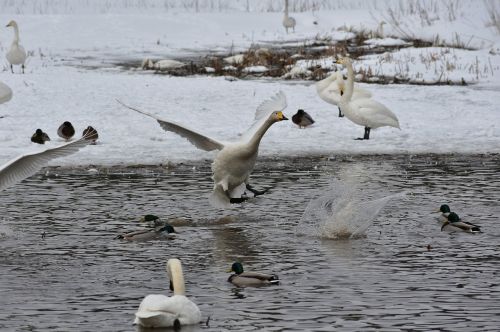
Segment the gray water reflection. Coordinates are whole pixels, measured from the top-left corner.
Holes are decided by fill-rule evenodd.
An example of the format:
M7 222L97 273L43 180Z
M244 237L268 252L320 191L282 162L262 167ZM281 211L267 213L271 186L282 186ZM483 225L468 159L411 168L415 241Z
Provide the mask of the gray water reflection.
M369 156L259 161L252 181L258 187L273 187L269 193L230 211L222 212L210 207L206 198L212 187L208 164L182 165L166 170L158 167L101 169L98 174L81 169L51 169L48 175L43 172L1 193L0 205L2 212L0 247L0 331L134 331L133 315L143 297L151 293L169 293L164 263L170 257L180 257L184 265L188 294L199 306L208 325L204 323L186 330L287 331L430 331L497 331L500 324L499 240L500 156L426 156ZM336 241L296 235L296 227L309 200L327 192L333 179L341 179L349 168L363 173L360 180L367 190L389 192L409 191L409 199L393 201L381 212L364 239ZM139 227L135 220L147 213L192 220L194 224L178 228L179 236L173 240L137 243L112 240L116 234ZM239 289L227 282L227 270L234 260L241 260L248 269L278 273L283 282L275 287ZM482 225L485 234L475 235L442 233L430 212L446 201L468 219Z

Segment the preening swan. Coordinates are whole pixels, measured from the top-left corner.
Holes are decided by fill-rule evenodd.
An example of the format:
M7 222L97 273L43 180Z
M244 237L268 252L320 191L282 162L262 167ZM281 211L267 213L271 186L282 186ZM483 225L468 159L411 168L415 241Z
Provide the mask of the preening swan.
M255 123L238 141L230 143L221 142L203 135L174 122L162 120L153 115L128 106L120 102L125 107L153 118L157 121L164 130L173 132L187 139L198 148L207 151L220 150L212 164L214 186L210 201L215 207L226 207L233 203L238 203L248 198L244 197L245 188L256 195L265 193L254 189L249 185L249 178L257 158L259 145L262 138L271 125L278 121L289 120L281 113L287 107L286 98L284 92L280 92L273 97L261 103L255 113Z
M341 97L346 88L346 85L341 72L339 71L333 73L328 77L316 83L316 88L317 92L321 99L322 99L328 103L338 106L340 102ZM369 98L373 95L369 91L357 87L353 87L353 92L352 99ZM339 117L343 117L342 111L339 106Z
M3 190L26 178L30 177L51 160L60 157L67 156L76 152L83 147L89 144L89 141L85 137L83 137L78 140L64 144L58 147L45 150L45 151L27 154L22 155L8 162L1 167L0 168L0 190Z
M12 98L13 94L12 89L4 83L0 82L0 104L7 102Z
M178 259L169 259L166 267L168 276L170 280L170 288L175 294L170 297L160 294L147 295L141 302L138 310L135 314L136 317L134 323L135 324L150 328L167 327L173 327L177 329L184 325L198 324L201 319L201 313L197 305L188 299L185 295L185 286L181 263Z
M348 119L357 124L365 127L364 139L368 140L371 128L375 129L384 126L391 126L400 129L399 122L395 114L384 105L378 102L368 98L352 99L354 84L354 73L351 59L346 57L338 60L337 62L346 66L348 73L348 77L345 90L340 99L339 107Z
M267 274L255 272L244 272L242 264L238 262L232 263L231 269L227 272L236 272L228 278L228 281L239 287L254 286L262 286L275 284L279 284L279 277L274 274Z
M289 16L289 12L288 8L289 8L288 4L288 0L285 0L285 7L284 12L283 25L285 28L287 33L288 33L288 29L291 28L293 29L293 32L295 32L294 27L295 29L296 22L294 18Z
M20 45L19 41L19 30L16 21L12 20L7 24L7 27L12 27L14 30L14 39L12 43L10 48L6 54L6 57L10 65L13 74L13 65L21 65L22 69L22 73L24 73L25 61L27 57L26 52L22 45Z

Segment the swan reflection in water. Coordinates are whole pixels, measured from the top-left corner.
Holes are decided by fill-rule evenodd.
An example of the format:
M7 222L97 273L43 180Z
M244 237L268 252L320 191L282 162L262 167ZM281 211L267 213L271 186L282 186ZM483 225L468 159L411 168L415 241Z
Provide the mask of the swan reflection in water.
M352 239L366 237L365 232L372 224L382 210L392 199L405 197L405 192L393 194L386 194L378 198L372 198L374 192L360 186L359 183L352 183L352 181L343 182L339 180L335 180L332 184L332 189L328 191L319 197L310 201L303 214L297 229L299 234L331 239Z

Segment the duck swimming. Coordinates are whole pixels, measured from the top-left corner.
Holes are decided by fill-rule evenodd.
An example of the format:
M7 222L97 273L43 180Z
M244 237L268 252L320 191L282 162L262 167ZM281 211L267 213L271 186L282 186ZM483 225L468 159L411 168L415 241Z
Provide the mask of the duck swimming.
M444 213L443 215L447 220L442 224L441 231L445 230L450 231L463 231L469 233L481 233L480 226L467 222L461 220L457 214L453 212L449 212L446 217Z
M139 222L142 223L146 223L149 227L153 227L164 226L164 224L158 216L150 214L148 214L140 218Z
M228 278L228 281L235 285L239 287L254 286L262 286L275 284L279 284L279 277L274 274L266 274L254 272L244 272L242 264L238 262L232 263L231 269L227 272L236 272Z
M31 142L37 143L39 144L43 144L47 141L50 141L50 139L48 135L40 129L37 129L31 138Z
M197 305L188 299L185 295L185 286L181 263L179 259L169 259L166 267L168 276L170 280L170 289L174 292L174 296L168 297L162 294L155 294L147 295L142 301L135 316L134 324L149 328L170 327L174 327L174 330L178 330L184 325L198 324L201 320L201 313Z
M451 211L449 206L445 204L444 204L440 206L439 210L435 211L439 213L440 212L442 213L438 218L439 221L443 223L447 221L448 220L448 216Z
M122 234L117 236L116 239L122 239L130 241L145 241L170 238L176 233L172 225L167 225L163 226L157 227L153 229L146 229Z
M299 109L296 114L292 116L292 122L293 122L299 126L299 128L304 128L311 125L315 122L309 114L302 109Z

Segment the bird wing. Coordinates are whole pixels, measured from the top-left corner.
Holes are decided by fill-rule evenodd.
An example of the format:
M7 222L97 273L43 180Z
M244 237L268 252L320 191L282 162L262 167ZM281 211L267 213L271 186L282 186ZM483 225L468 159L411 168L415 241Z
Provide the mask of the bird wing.
M287 106L286 95L280 90L276 95L262 102L257 108L255 114L255 121L251 127L243 134L240 140L242 142L249 141L254 134L267 120L270 114L277 111L283 111Z
M45 151L26 154L20 156L8 162L0 168L0 190L3 190L22 180L31 176L44 166L51 160L57 158L67 156L74 153L91 142L87 139L89 135L88 134L78 140L64 144L58 147L45 150Z
M266 281L274 280L278 280L279 278L275 275L266 274L262 273L254 272L244 272L238 275L240 277L251 278Z
M208 137L198 133L197 132L177 123L170 121L163 120L151 114L129 106L117 100L118 103L127 108L137 112L143 114L156 120L160 125L162 129L178 134L180 136L185 138L194 145L198 148L206 151L221 150L224 148L224 144L220 142Z
M387 123L388 119L393 121L395 127L399 128L399 121L396 115L389 109L384 105L372 99L366 98L361 98L350 101L352 104L359 108L360 114L362 114L368 121L378 123Z

